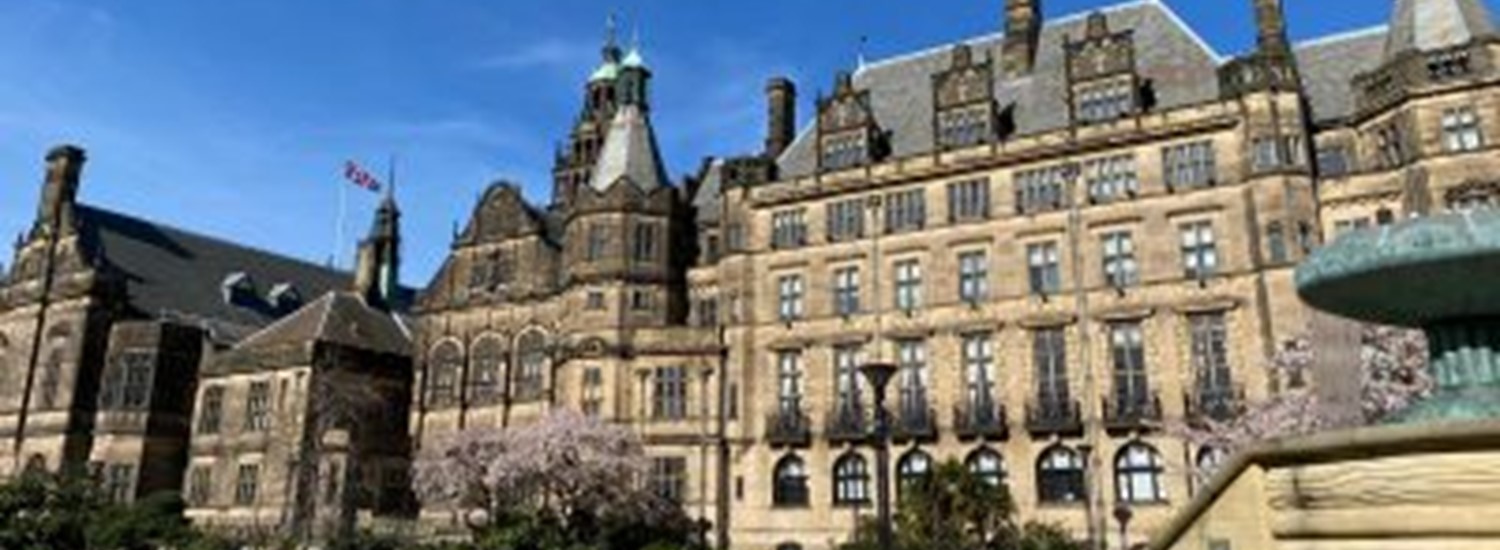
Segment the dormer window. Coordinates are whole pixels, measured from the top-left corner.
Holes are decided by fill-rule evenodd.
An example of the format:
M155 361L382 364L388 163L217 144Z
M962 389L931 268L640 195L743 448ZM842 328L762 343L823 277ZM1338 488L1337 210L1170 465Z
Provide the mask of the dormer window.
M291 312L299 308L303 303L302 297L295 287L289 283L281 283L272 287L267 297L268 301L278 312L287 313Z
M993 82L992 63L987 59L982 62L974 62L972 48L967 45L958 45L953 50L950 68L933 76L935 100L936 134L939 147L947 149L953 149L973 146L991 142L996 136L995 120L996 112L993 96Z
M221 293L223 302L228 305L242 307L252 305L256 302L256 295L253 282L249 275L243 272L235 272L225 277L221 284Z
M1439 82L1465 76L1472 72L1469 51L1464 48L1430 54L1427 60L1427 68L1430 79L1435 82Z
M868 91L854 90L851 75L844 73L839 76L833 96L818 99L818 159L820 169L826 171L842 170L867 165L875 162L883 151L882 133L876 123Z
M1139 79L1135 72L1135 50L1132 31L1112 32L1109 28L1107 16L1096 12L1089 17L1084 38L1076 41L1069 39L1065 46L1068 59L1068 74L1074 119L1083 123L1100 123L1127 117L1143 108Z

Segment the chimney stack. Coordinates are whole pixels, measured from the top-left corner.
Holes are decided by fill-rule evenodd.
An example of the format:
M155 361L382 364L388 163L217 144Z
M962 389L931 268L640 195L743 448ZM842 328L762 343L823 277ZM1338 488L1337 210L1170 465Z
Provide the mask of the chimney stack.
M54 226L64 231L70 230L72 225L73 208L80 183L81 172L86 161L86 154L83 149L72 145L64 145L53 148L46 156L46 173L44 186L33 233L50 232Z
M1005 0L1004 34L1002 67L1006 78L1019 78L1030 74L1034 66L1042 25L1041 0Z
M783 77L776 77L769 81L766 88L766 96L768 112L768 125L764 155L773 160L781 156L784 151L789 148L795 138L796 128L796 111L797 93L795 85L791 80Z
M1262 52L1276 54L1290 54L1290 46L1287 34L1287 29L1282 0L1254 0L1254 4L1258 35L1258 47Z

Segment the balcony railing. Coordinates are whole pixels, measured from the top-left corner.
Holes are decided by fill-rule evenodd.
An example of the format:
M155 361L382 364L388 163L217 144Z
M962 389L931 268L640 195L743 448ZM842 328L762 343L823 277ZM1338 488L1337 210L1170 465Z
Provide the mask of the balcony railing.
M1042 396L1027 405L1026 424L1027 430L1033 434L1081 434L1083 430L1081 408L1076 400Z
M958 437L963 440L974 440L978 439L995 440L1002 440L1008 437L1008 420L1005 407L990 400L982 400L974 403L955 406L954 429Z
M1217 387L1201 388L1186 393L1184 397L1186 416L1189 420L1197 421L1208 420L1219 422L1225 422L1235 419L1244 413L1246 409L1244 388L1236 384Z
M863 406L837 406L829 410L825 423L825 436L831 443L860 443L866 440L872 427L872 423Z
M1112 431L1127 431L1153 429L1162 425L1163 411L1159 395L1155 392L1142 392L1138 394L1119 395L1114 398L1103 398L1101 408L1105 430Z
M766 438L772 446L806 446L811 444L811 424L807 416L800 408L779 410L768 416L766 427Z
M936 413L927 404L926 399L901 404L893 413L891 432L893 440L897 442L918 441L932 441L937 439Z

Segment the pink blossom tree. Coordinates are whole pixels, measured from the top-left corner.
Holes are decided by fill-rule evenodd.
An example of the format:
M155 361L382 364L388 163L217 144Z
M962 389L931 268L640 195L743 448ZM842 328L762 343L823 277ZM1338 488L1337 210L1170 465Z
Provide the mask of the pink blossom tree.
M1318 360L1318 346L1305 334L1284 342L1264 364L1271 380L1278 382L1282 389L1265 400L1251 405L1241 414L1225 421L1205 418L1183 423L1174 430L1196 447L1208 447L1230 454L1266 440L1306 435L1322 431L1375 423L1403 410L1432 391L1433 383L1427 369L1428 353L1425 336L1419 331L1384 326L1364 325L1361 329L1359 361L1360 393L1360 413L1353 418L1338 414L1320 399L1314 388L1305 383ZM1200 477L1213 472L1199 472Z
M632 526L638 531L683 532L686 519L679 507L655 495L641 484L649 463L639 438L625 428L609 425L572 411L562 411L550 414L533 424L511 429L462 431L423 451L414 465L414 489L425 506L462 515L470 528L478 532L503 528L506 522L543 525L558 535L570 539L595 539L613 527Z

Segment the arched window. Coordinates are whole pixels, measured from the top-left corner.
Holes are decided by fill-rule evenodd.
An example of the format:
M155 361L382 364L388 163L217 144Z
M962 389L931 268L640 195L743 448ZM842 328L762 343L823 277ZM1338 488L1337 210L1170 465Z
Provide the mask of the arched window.
M471 351L471 368L469 374L469 402L480 405L493 404L504 392L503 384L504 354L502 342L496 337L484 337L475 343Z
M516 398L522 400L531 400L539 398L543 393L547 360L547 344L545 335L538 331L531 331L520 337L517 345L519 368L514 388Z
M804 461L795 455L789 455L780 460L775 467L773 485L773 505L780 507L806 507L809 503L808 478Z
M931 479L932 473L932 460L930 455L920 450L912 450L900 458L898 462L898 492L904 492L910 490Z
M1227 451L1219 447L1213 446L1203 446L1198 452L1195 461L1198 476L1202 479L1206 479L1215 475L1222 466L1228 455Z
M1084 476L1083 461L1078 452L1063 446L1054 446L1043 453L1038 463L1037 470L1038 495L1040 502L1052 504L1080 502L1084 500Z
M997 487L1004 483L1006 476L1002 456L993 450L985 447L977 450L970 454L966 460L966 465L969 471L987 484Z
M863 456L855 453L848 453L836 461L834 469L834 504L839 505L861 505L866 504L870 501L869 488L869 475L867 462Z
M462 363L462 352L458 344L446 341L433 350L428 367L427 394L427 404L429 408L444 408L456 404L458 400L458 384L461 379Z
M1167 495L1162 480L1164 470L1160 456L1154 448L1142 443L1133 443L1122 449L1115 460L1117 497L1120 502L1131 503L1158 503L1166 501Z

